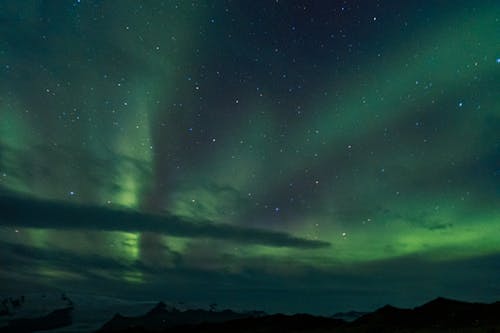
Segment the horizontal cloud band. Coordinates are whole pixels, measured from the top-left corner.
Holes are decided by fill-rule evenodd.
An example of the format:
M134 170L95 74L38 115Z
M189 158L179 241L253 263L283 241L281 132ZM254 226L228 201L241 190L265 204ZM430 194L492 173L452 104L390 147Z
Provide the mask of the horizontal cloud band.
M2 196L0 200L0 225L48 229L72 229L131 232L153 232L183 237L187 237L224 239L253 244L260 244L278 247L289 247L309 249L321 248L329 246L328 242L295 237L286 233L214 223L210 221L196 222L187 221L177 216L145 214L133 211L111 209L104 207L80 205L8 196Z

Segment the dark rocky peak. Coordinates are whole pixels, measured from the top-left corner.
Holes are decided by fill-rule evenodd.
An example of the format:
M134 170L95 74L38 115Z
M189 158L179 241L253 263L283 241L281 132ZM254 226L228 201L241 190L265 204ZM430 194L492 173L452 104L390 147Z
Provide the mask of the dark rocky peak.
M154 315L165 314L167 311L168 313L167 306L164 302L160 301L146 314L149 315Z

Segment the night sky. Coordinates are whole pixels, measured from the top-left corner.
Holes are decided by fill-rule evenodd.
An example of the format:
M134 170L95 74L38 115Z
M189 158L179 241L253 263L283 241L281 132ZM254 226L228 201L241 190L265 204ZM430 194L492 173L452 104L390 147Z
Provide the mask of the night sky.
M158 299L271 311L330 313L352 309L364 310L390 303L406 307L440 296L479 301L500 300L500 2L494 1L289 1L285 0L193 1L5 0L0 2L0 293L55 289L136 299Z

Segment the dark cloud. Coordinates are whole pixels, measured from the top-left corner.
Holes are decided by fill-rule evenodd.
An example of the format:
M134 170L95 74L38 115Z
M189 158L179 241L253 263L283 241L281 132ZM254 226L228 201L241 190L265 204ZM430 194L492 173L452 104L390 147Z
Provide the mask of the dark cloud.
M46 201L10 196L2 196L0 200L0 225L22 227L64 229L69 230L73 229L109 231L144 232L151 232L176 236L202 238L211 238L231 240L249 244L262 244L279 247L289 247L309 249L323 248L329 246L327 242L294 237L287 233L240 227L223 224L217 224L210 221L205 221L194 223L175 216L164 216L142 213L126 210L116 210L103 207L78 205L59 202Z

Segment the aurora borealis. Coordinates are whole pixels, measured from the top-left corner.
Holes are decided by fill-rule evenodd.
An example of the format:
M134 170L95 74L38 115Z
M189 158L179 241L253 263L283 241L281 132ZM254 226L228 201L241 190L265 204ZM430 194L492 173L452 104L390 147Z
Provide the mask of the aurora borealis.
M329 313L335 310L363 309L390 303L411 305L435 296L494 301L500 299L500 43L500 4L496 1L160 1L19 1L9 0L0 2L0 291L57 288L140 298L156 297L264 310Z

